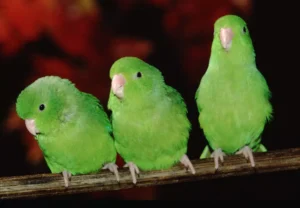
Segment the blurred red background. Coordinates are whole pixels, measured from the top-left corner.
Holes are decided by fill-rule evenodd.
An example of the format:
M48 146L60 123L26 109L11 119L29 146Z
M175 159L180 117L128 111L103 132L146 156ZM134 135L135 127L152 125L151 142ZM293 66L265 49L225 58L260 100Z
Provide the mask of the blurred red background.
M233 13L242 16L246 21L250 21L253 13L253 2L249 0L212 0L208 1L190 0L83 0L0 0L0 24L1 70L7 70L7 78L1 78L6 84L6 99L1 104L5 107L1 110L3 117L2 128L4 137L9 139L10 150L14 152L8 165L0 174L6 176L49 172L37 143L25 128L24 122L17 117L15 110L15 100L19 92L25 87L39 77L47 75L57 75L72 80L80 90L93 94L100 99L102 105L106 108L110 87L109 70L112 63L117 59L124 56L136 56L159 68L163 72L166 82L180 91L189 106L189 116L194 126L189 147L189 154L192 159L199 158L200 153L206 142L201 133L197 121L198 114L194 101L194 95L202 75L206 69L210 53L214 21L222 15ZM134 189L113 192L88 194L88 196L99 198L113 197L117 199L155 199L159 197L157 187ZM122 158L118 158L118 166L123 164ZM2 155L9 154L2 151Z

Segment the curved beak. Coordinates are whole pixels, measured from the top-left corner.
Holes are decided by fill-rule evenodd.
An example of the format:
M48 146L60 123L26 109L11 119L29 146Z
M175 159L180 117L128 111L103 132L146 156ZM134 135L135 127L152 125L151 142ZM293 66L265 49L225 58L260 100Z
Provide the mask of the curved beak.
M32 135L36 136L39 132L36 127L35 122L35 120L31 119L25 119L25 124L27 129Z
M124 86L126 82L125 78L120 74L116 74L118 75L114 75L112 79L111 86L113 94L115 95L120 99L122 99L124 96Z
M230 49L232 43L233 35L234 35L232 29L230 28L221 28L220 33L220 39L222 47L227 51Z

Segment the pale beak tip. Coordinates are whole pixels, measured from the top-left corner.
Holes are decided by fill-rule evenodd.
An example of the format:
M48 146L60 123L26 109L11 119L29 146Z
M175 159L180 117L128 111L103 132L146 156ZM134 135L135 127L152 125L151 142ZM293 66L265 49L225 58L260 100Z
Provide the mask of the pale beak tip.
M25 125L27 129L32 135L36 136L39 132L36 127L35 122L35 120L33 119L25 119Z
M233 36L233 32L231 28L221 28L220 31L220 39L222 47L227 51L230 49L232 42Z
M123 93L125 82L126 82L124 77L120 74L117 74L113 76L111 86L113 94L119 98L123 98L124 94L124 91Z

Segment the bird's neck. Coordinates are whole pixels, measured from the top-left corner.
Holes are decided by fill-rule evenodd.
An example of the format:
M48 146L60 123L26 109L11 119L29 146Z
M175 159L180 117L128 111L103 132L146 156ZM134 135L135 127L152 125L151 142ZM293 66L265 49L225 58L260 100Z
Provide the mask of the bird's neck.
M244 68L248 66L252 67L255 66L255 54L253 53L248 54L243 53L239 53L239 51L228 51L228 52L221 50L223 51L215 52L211 53L209 64L209 68Z

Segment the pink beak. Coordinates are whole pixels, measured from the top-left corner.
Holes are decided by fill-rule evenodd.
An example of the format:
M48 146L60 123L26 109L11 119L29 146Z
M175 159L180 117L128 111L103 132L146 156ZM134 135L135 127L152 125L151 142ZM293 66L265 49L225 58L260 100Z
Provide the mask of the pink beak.
M230 49L232 43L233 35L234 35L232 30L230 29L232 28L221 28L220 33L220 39L222 47L227 51Z
M27 129L32 135L36 136L39 132L36 127L35 122L35 120L31 119L26 119L25 121L25 125Z
M122 99L124 96L124 86L126 82L125 78L120 74L116 74L118 75L114 75L112 79L111 85L112 91L114 94L115 95L120 99Z

